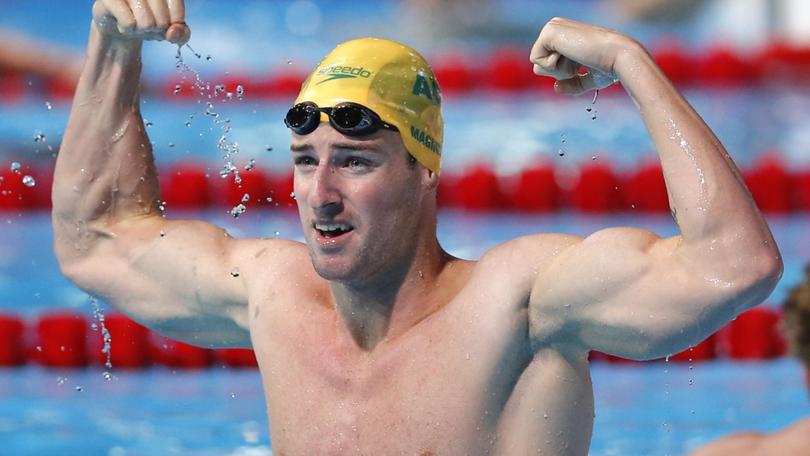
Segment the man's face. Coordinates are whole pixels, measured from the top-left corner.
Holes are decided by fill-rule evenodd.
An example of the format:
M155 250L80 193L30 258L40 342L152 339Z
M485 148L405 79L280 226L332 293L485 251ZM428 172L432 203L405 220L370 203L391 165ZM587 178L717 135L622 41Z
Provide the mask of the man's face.
M313 264L317 272L326 279L341 282L361 281L372 278L413 254L420 224L420 205L425 193L423 182L424 168L409 165L407 153L397 132L380 129L373 134L361 137L344 136L326 123L322 123L315 131L307 135L292 135L291 151L295 166L294 188L303 230Z

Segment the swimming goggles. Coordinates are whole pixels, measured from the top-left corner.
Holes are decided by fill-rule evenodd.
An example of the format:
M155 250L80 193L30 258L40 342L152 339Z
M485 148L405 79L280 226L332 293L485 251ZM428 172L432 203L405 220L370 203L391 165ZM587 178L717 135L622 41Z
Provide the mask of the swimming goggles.
M295 105L288 111L284 120L285 125L297 134L302 135L308 134L315 130L320 123L321 119L320 113L326 113L333 128L344 135L351 136L361 136L371 134L382 128L398 131L396 127L383 121L375 112L366 107L359 104L349 102L341 103L333 107L318 107L314 102L303 102Z

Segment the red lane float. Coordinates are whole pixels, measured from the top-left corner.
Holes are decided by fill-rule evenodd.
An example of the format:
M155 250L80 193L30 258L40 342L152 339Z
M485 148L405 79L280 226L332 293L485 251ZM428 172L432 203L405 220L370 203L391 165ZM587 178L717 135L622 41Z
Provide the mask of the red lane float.
M748 360L769 359L781 356L786 353L786 343L779 330L781 316L780 311L761 306L745 311L717 334L719 348L726 357L739 360Z
M257 367L258 365L254 351L250 349L243 349L231 348L229 349L223 349L215 350L216 359L221 362L226 366L240 368L250 368Z
M83 367L87 365L88 360L86 343L88 334L88 325L87 320L82 314L66 311L62 311L45 315L39 319L36 329L37 335L36 350L33 352L40 364L50 367Z
M810 211L810 169L804 169L791 176L791 185L792 189L791 193L793 196L792 201L792 205L795 210L804 211Z
M758 206L764 212L785 214L792 210L792 186L791 177L775 154L767 154L756 162L754 166L743 173L744 179Z
M265 207L271 207L283 209L295 209L297 206L294 194L294 180L292 171L269 176L269 188L267 193L272 200L267 200L268 206Z
M203 165L191 162L182 162L174 165L167 172L160 175L161 195L168 209L175 208L183 209L200 208L209 206L211 202L211 196L209 190L209 172Z
M471 90L475 85L475 80L473 70L471 65L465 57L460 54L456 53L443 56L435 60L433 66L434 74L443 94L454 94Z
M670 357L670 361L683 362L701 362L715 359L717 355L716 340L715 334L708 337L708 338L696 345Z
M263 171L255 169L248 171L240 171L239 176L240 181L238 184L231 175L224 179L218 177L212 183L212 194L215 195L214 202L226 207L232 207L238 204L247 204L265 202L270 193L269 179ZM247 201L243 201L246 194L247 196Z
M617 211L624 208L624 198L619 180L611 167L604 163L597 163L593 162L585 165L581 168L575 185L569 197L572 207L580 211L588 213L600 213Z
M25 326L23 320L15 316L0 314L0 366L17 366L25 363L25 354L23 337Z
M667 41L655 45L652 53L654 59L658 65L671 81L677 85L687 85L692 84L695 80L694 64L692 62L692 58L687 58L687 53L677 42Z
M486 88L498 91L516 91L523 90L532 85L533 79L537 77L532 70L532 64L529 62L526 50L518 48L501 48L493 51L489 58L489 64L487 67Z
M157 363L171 368L194 369L200 369L208 367L212 364L214 358L212 350L195 346L160 335L156 333L151 333L151 341L150 356Z
M85 367L91 358L95 364L103 365L107 355L101 352L103 331L90 332L87 316L68 311L56 311L40 317L35 325L36 339L30 347L25 343L26 325L23 319L12 315L0 315L0 366L15 366L33 360L48 367ZM105 326L111 337L111 361L113 368L146 368L153 362L174 368L206 368L216 362L229 367L257 367L255 353L249 349L204 349L171 339L151 331L121 314L111 313L105 317ZM707 361L718 357L740 360L769 359L785 355L787 351L786 342L780 331L781 311L770 307L760 306L743 313L728 325L696 346L669 357L669 361L682 362ZM629 364L641 363L594 351L589 354L589 360Z
M547 164L535 164L524 169L517 178L517 181L508 193L511 209L530 212L551 212L559 209L561 204L561 191L557 183L554 167Z
M627 203L630 208L646 212L665 212L669 211L669 202L662 169L658 163L641 166L624 181L623 186Z
M110 336L110 363L114 368L135 369L147 367L151 364L150 341L150 331L145 327L135 322L122 314L116 313L111 313L105 316L104 325ZM91 338L90 349L95 355L94 361L101 365L107 363L107 354L102 351L104 344L103 331L100 326Z
M498 177L490 167L485 165L474 165L465 172L459 179L456 184L457 192L456 199L459 206L464 209L478 211L490 211L503 210L507 209L507 200L500 187L500 182Z

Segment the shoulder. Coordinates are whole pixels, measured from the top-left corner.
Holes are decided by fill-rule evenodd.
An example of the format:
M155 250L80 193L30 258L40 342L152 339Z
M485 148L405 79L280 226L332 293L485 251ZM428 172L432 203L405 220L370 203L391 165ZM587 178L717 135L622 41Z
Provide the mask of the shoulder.
M512 286L529 292L539 272L545 268L551 260L571 246L581 242L581 238L573 235L554 233L543 233L519 237L500 244L485 252L476 265L475 274L490 277L498 277Z
M240 273L244 273L248 282L256 282L264 284L279 283L284 283L284 279L293 274L297 276L309 274L315 274L305 245L299 242L280 239L247 239L232 241L231 256L234 260L234 264L241 269Z

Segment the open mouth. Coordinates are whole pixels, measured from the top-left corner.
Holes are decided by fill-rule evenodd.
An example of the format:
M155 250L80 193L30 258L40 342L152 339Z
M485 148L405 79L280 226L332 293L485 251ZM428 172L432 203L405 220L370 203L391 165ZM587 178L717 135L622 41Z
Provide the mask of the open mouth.
M325 238L335 238L345 234L353 230L353 228L351 225L344 223L315 223L314 226L315 230L322 236Z

